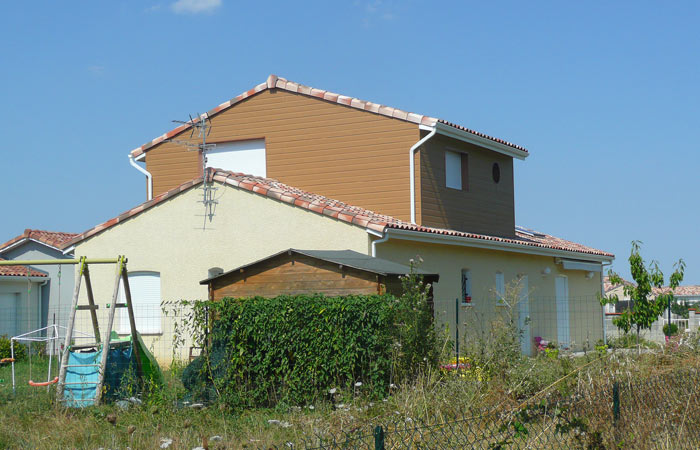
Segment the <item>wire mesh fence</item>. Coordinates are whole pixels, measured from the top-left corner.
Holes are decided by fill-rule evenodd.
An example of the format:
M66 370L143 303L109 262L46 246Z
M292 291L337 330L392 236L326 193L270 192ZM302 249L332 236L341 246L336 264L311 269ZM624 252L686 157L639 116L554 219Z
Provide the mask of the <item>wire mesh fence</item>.
M621 377L612 377L566 397L535 402L520 408L496 410L477 415L464 415L453 420L432 423L406 418L400 421L387 422L364 429L339 435L321 434L278 445L271 448L293 448L309 450L334 449L506 449L544 448L548 449L661 448L686 449L700 448L700 409L699 390L700 374L695 369L634 380Z

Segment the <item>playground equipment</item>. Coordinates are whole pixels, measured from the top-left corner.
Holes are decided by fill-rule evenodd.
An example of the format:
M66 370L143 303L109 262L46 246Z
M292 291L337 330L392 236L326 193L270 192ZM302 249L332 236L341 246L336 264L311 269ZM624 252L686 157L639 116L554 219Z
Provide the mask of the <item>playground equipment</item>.
M14 348L15 342L19 343L26 342L30 345L34 342L45 342L49 357L46 382L33 382L31 372L31 358L30 361L30 378L28 382L29 386L38 387L46 386L48 391L49 386L58 382L58 375L51 379L52 369L52 362L55 351L55 344L60 342L65 336L66 327L62 327L54 323L53 325L28 332L17 336L11 337L11 358L7 358L6 362L11 363L13 393L16 392L15 359L15 353ZM89 338L89 334L77 332L77 333L83 335L79 337ZM60 335L60 330L64 330L63 336ZM58 373L58 366L55 371ZM42 335L46 332L45 336Z
M127 268L127 259L123 255L115 259L88 259L84 257L77 259L13 261L0 261L0 265L40 265L73 264L77 265L74 291L68 324L66 328L57 379L50 380L50 372L46 383L29 383L34 386L47 386L57 383L57 400L71 407L82 407L99 404L103 399L105 393L109 394L117 390L125 373L133 367L136 379L143 383L147 378L156 383L162 382L162 374L155 360L145 346L136 328ZM94 299L89 270L89 264L115 264L116 269L112 301L105 306L109 309L108 322L105 332L101 334L96 312L99 308ZM75 329L76 312L85 310L90 311L93 335L89 336L93 342L79 344L74 342L82 334ZM122 339L113 331L115 308L127 308L131 335ZM84 305L79 304L79 292L84 277L88 303ZM126 303L118 303L120 283L123 287ZM52 339L58 339L58 327Z

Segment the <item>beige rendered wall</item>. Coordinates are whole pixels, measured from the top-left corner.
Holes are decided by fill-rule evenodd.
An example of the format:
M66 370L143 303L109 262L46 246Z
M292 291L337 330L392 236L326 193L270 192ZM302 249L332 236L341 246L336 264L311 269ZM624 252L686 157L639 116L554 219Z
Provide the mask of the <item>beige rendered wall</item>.
M217 183L218 204L212 221L204 225L201 185L162 203L77 245L75 251L76 257L113 257L120 254L128 256L128 271L160 271L162 299L166 301L185 299L207 299L207 288L198 283L207 276L209 268L218 267L227 270L252 262L291 247L303 249L349 249L367 253L369 242L367 233L361 228L262 196ZM90 271L97 302L102 305L109 303L114 284L114 266L91 266ZM162 317L163 334L143 337L160 361L168 361L172 355L172 318ZM89 326L89 312L80 310L83 327ZM84 283L81 289L81 302L86 303ZM117 314L114 329L118 329L119 318ZM186 350L178 354L184 357Z
M600 272L590 279L586 279L586 272L563 270L551 257L465 247L451 246L390 239L386 242L377 245L377 256L405 264L412 258L421 257L424 261L420 267L426 271L439 273L440 279L434 289L436 318L439 322L449 325L450 332L454 337L455 311L455 299L461 297L461 274L463 269L470 269L472 280L472 306L460 306L460 335L473 337L474 333L487 332L490 325L498 316L506 313L506 308L498 306L495 292L495 272L503 272L506 286L515 283L519 275L528 275L531 324L530 338L537 336L553 341L557 341L557 323L555 293L555 278L564 274L568 279L570 306L569 317L572 349L593 348L597 340L603 339L603 323L602 308L597 298L601 288ZM551 273L547 275L542 274L544 267L549 267ZM517 305L512 311L517 320Z

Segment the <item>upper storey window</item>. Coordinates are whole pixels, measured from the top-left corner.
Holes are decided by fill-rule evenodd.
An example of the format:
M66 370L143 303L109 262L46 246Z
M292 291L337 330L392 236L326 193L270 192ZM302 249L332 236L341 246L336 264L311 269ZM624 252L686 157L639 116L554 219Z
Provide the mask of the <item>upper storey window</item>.
M222 143L217 143L216 147L206 152L206 167L210 167L263 177L267 177L266 170L266 162L265 139L248 140Z
M446 187L461 190L468 190L468 154L446 150L445 153L445 163Z

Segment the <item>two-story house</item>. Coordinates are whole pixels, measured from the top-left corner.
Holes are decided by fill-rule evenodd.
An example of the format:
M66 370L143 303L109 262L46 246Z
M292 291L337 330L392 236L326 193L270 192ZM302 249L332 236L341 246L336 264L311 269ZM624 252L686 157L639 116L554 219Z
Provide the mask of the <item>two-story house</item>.
M523 332L522 351L532 353L532 338L539 336L557 342L564 348L580 348L603 337L602 309L596 298L601 291L602 264L612 260L612 254L514 225L514 160L528 157L526 149L449 122L305 86L271 75L264 83L130 152L130 163L146 175L148 201L80 235L66 246L78 256L126 254L134 278L135 302L154 307L160 300L205 299L208 292L198 283L210 273L242 266L289 248L342 250L349 249L405 264L420 255L423 269L441 275L434 291L436 319L453 327L458 312L462 335L485 327L511 304ZM155 313L141 324L144 331L165 342L170 320ZM216 146L201 148L196 123L206 123L210 130L205 141ZM516 282L518 286L514 302L506 292Z

